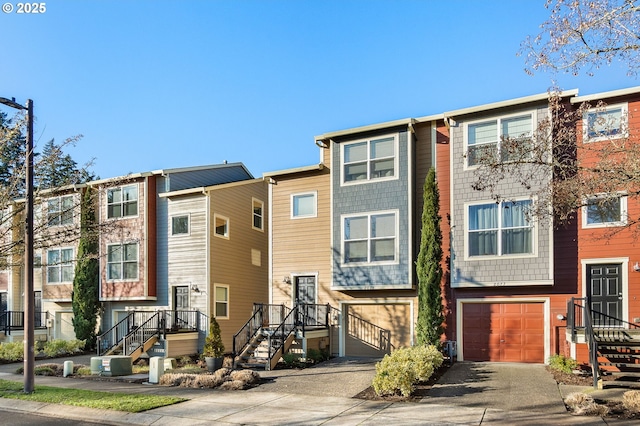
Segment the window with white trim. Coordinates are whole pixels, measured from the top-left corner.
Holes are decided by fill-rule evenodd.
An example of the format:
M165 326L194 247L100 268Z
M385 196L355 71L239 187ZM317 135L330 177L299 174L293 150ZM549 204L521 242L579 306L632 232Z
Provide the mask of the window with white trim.
M229 287L225 285L214 285L215 297L215 318L229 318Z
M397 212L380 212L361 215L343 217L343 243L344 263L364 263L395 262L397 255Z
M107 217L112 218L129 217L138 215L138 184L125 186L114 188L107 189Z
M534 224L530 217L531 200L522 200L520 201L504 201L500 203L493 203L469 205L467 211L467 244L469 257L480 256L502 256L532 254L534 249Z
M317 191L312 192L293 194L291 196L291 216L293 219L302 218L311 218L317 216Z
M467 163L469 167L478 165L484 160L494 161L499 158L502 163L526 158L531 146L531 138L533 134L533 114L524 114L477 122L468 123L466 129Z
M138 279L138 272L139 252L137 243L125 243L121 244L111 244L107 246L107 280L118 281L130 281Z
M342 183L359 183L373 180L394 178L396 174L397 135L390 135L347 143L341 144L342 152L341 160L342 164Z
M189 215L179 215L171 217L171 235L175 236L178 235L189 235Z
M613 226L622 226L626 225L627 202L627 197L623 194L612 194L608 195L601 195L588 197L582 209L582 228L593 228Z
M47 215L48 225L51 226L68 225L73 223L73 208L74 200L72 195L64 196L52 198L47 201Z
M68 283L73 282L74 274L73 254L74 252L72 248L62 248L60 249L51 249L47 251L47 284L53 284Z
M214 214L214 235L223 238L229 238L229 219L225 217L220 215Z
M620 104L599 108L594 108L587 111L583 117L584 129L584 140L589 142L602 140L619 138L627 136L628 118L627 104Z
M253 229L260 230L260 231L264 230L264 202L254 198L252 200L252 221L253 219L252 225Z

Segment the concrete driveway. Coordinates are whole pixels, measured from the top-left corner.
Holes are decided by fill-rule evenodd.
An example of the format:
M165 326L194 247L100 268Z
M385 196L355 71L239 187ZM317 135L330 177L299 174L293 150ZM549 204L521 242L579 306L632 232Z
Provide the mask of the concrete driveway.
M471 407L479 407L511 411L522 411L564 414L566 411L558 385L542 364L493 363L483 362L457 362L442 376L437 384L431 389L427 398L423 398L422 403L444 404Z

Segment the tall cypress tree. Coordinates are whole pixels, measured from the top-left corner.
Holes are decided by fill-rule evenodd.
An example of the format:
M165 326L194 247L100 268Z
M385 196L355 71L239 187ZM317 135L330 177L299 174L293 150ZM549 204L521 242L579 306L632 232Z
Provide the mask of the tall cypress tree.
M444 330L444 316L441 292L441 284L443 272L441 267L442 255L442 235L440 227L439 204L439 193L435 177L435 170L430 168L423 187L423 200L422 225L420 249L416 265L416 269L418 280L418 318L416 327L418 344L427 344L440 345L440 338Z
M101 312L101 305L99 299L98 236L96 230L96 217L95 206L93 202L93 191L88 187L83 196L81 216L81 230L75 274L73 283L72 306L74 315L73 322L74 329L77 339L86 340L86 349L94 349L96 342L96 331L97 319Z

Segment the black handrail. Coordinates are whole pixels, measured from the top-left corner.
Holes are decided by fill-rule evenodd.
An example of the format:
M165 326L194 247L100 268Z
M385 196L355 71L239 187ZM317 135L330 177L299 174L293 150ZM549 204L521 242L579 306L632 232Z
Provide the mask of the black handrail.
M163 319L162 311L158 311L138 327L127 335L123 340L123 355L129 355L141 346L156 334L159 338L163 330Z
M296 306L288 313L276 329L271 334L270 332L268 340L269 346L269 354L268 361L266 365L266 369L270 369L271 363L274 358L280 349L284 350L284 345L288 338L296 329L296 322L298 315L298 307Z
M132 329L135 312L132 311L128 313L126 317L121 320L108 330L97 337L97 355L102 356L119 343Z
M238 349L244 349L247 344L258 334L262 327L263 321L263 309L261 304L254 304L254 312L251 317L233 337L232 353L234 357L238 355Z
M5 335L10 335L12 330L24 330L24 311L5 311L0 314L0 330L4 331ZM34 313L34 329L42 329L46 328L46 321L50 314L46 311L39 311Z

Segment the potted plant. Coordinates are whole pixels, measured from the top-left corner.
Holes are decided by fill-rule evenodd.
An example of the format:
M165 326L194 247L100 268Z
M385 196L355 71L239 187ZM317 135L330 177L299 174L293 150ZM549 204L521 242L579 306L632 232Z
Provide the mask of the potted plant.
M224 356L225 347L222 341L220 327L216 319L212 315L210 322L209 332L205 340L203 352L208 370L212 372L222 367Z

